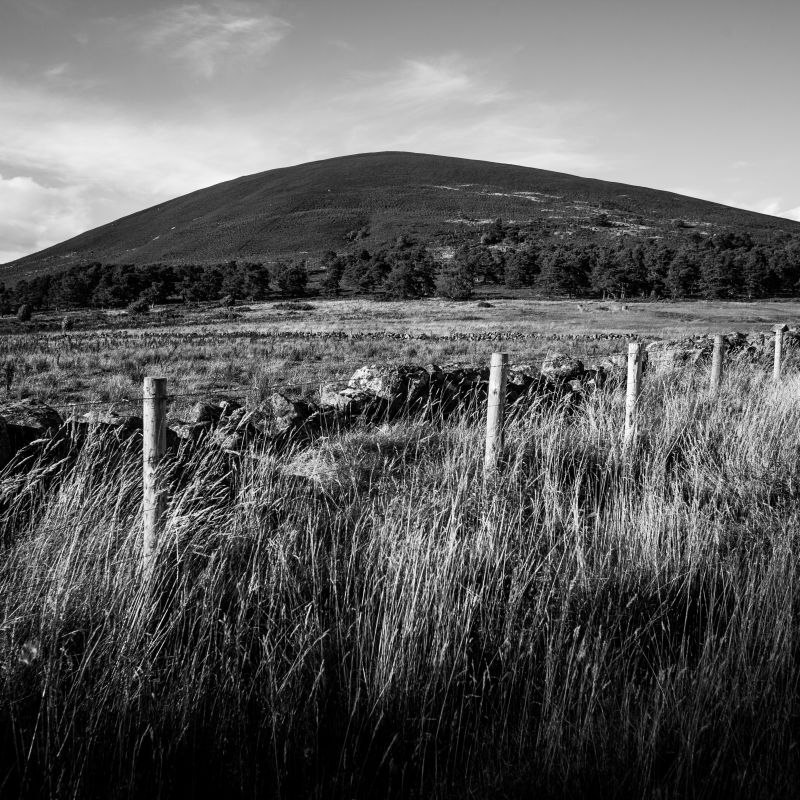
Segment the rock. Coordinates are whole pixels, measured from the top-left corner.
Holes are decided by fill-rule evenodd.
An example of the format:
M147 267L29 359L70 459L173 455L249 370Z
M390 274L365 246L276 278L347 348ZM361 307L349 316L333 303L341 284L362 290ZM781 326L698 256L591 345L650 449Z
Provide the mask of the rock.
M726 348L729 352L734 352L743 349L747 344L747 335L740 332L730 332L724 336Z
M106 411L104 412L90 412L85 414L81 417L81 421L93 426L97 426L107 429L112 429L116 433L122 437L126 437L137 431L141 432L143 428L143 421L140 416L120 414L113 411Z
M410 405L427 396L430 384L430 374L427 369L413 366L394 366L380 367L373 365L360 368L351 377L348 383L348 389L355 390L376 398L386 401L389 410L397 410L404 405Z
M208 401L198 401L189 412L186 422L189 424L216 423L221 419L222 411L218 404Z
M515 364L510 366L507 380L509 385L517 385L523 388L527 388L539 376L536 368L531 365L526 364L520 365Z
M322 489L327 490L341 483L341 469L333 452L329 449L312 449L295 454L288 463L282 466L281 471L284 475L297 477L307 480Z
M176 420L171 423L171 428L180 440L196 442L209 432L212 428L211 423L205 422L195 423L181 420Z
M231 430L227 428L221 427L212 430L209 435L212 443L226 451L234 453L239 453L244 449L246 442L246 438L244 434L235 430Z
M343 412L356 412L369 400L369 396L360 390L346 389L342 391L336 391L335 385L323 385L320 390L319 399L319 403L322 408L331 408Z
M595 369L602 370L607 373L611 374L624 372L627 368L627 355L623 353L613 353L605 356L595 365Z
M551 381L564 380L569 380L581 377L584 371L584 366L581 361L564 353L552 353L547 356L544 361L541 370L541 374Z
M262 406L258 406L242 415L237 425L237 429L242 430L246 430L252 434L269 435L272 431L272 417L268 409Z
M41 433L49 431L55 431L63 425L63 420L57 411L48 405L34 399L30 398L11 404L0 404L0 414L5 418L8 425L31 428Z
M685 343L670 341L658 341L648 344L645 350L647 357L648 368L658 372L671 370L684 365L697 363L704 354L704 350Z
M237 402L226 398L215 400L210 399L198 401L192 408L189 413L186 421L191 424L204 423L209 423L216 424L224 417L230 416L234 412L243 407Z
M269 406L272 412L276 428L278 432L284 432L292 427L296 427L304 422L312 413L312 409L308 403L302 400L293 400L279 393L274 393L269 399Z
M52 437L55 432L63 425L63 420L56 410L48 405L33 399L29 398L12 404L0 404L0 414L5 420L8 439L10 443L12 454L17 452L24 447L39 439Z

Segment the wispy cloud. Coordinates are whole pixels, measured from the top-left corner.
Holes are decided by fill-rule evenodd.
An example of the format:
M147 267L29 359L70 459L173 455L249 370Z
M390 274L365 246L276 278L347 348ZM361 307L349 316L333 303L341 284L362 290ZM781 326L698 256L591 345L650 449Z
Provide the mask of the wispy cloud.
M70 65L68 62L63 62L48 69L43 73L46 78L51 80L60 78L68 72Z
M477 70L456 53L431 59L410 59L403 61L396 69L380 72L359 72L352 75L340 97L350 102L371 103L395 107L399 105L420 109L428 107L441 108L441 103L466 102L474 106L500 101L507 97L506 92L494 85Z
M192 3L159 10L148 15L141 21L140 40L145 50L158 51L182 62L197 74L207 78L213 77L223 63L260 58L277 45L290 32L291 26L286 20L264 11L262 6L255 4L214 2L216 3Z
M376 148L418 150L557 169L597 173L608 169L609 163L594 154L590 140L574 131L591 129L585 124L577 124L600 112L582 104L563 102L545 102L530 94L510 90L504 80L493 77L483 63L452 54L430 59L406 60L393 70L377 73L359 73L352 75L335 101L335 112L352 118L347 129L347 150L351 152Z

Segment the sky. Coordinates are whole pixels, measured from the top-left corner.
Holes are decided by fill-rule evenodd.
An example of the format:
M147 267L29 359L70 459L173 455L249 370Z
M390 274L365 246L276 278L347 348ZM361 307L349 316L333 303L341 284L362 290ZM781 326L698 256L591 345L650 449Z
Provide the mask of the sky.
M799 0L444 0L0 0L0 264L31 253L130 213L220 181L281 166L358 152L404 150L504 162L653 187L800 220L800 105L798 101L800 8Z

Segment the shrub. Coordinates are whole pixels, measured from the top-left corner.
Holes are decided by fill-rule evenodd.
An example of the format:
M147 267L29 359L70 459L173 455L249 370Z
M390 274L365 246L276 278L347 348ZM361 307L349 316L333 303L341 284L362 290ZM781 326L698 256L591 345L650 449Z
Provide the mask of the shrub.
M19 306L16 314L17 318L20 322L26 322L31 320L32 316L32 312L31 307L27 304L23 304Z

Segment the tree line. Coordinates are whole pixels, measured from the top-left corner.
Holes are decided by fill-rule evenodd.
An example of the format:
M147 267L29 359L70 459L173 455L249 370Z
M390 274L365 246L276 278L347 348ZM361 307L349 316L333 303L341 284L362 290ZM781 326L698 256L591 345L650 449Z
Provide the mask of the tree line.
M327 251L315 265L321 275L315 289L324 295L361 294L395 298L414 298L438 294L453 299L469 299L480 284L497 284L509 289L528 288L544 296L639 298L756 298L770 296L793 296L800 293L800 237L785 234L768 243L754 241L749 234L728 232L709 237L696 233L674 239L639 239L623 235L612 241L580 241L567 235L533 238L498 220L474 242L463 242L447 253L403 235L389 245L371 251L360 246L343 253ZM125 307L133 303L144 304L224 300L264 300L276 294L294 298L308 292L309 266L305 260L288 259L269 265L241 260L215 265L110 265L97 262L22 281L12 288L0 285L0 313L10 313L23 305L36 309L46 307Z
M181 300L185 302L220 300L224 298L261 300L266 299L275 291L291 296L303 295L309 278L304 262L281 261L269 266L262 263L230 261L226 264L206 265L183 265L155 264L143 266L94 263L83 266L74 266L64 271L20 281L13 287L0 286L0 312L8 313L23 305L36 309L47 307L65 308L78 307L111 308L128 306L135 303L150 305Z

